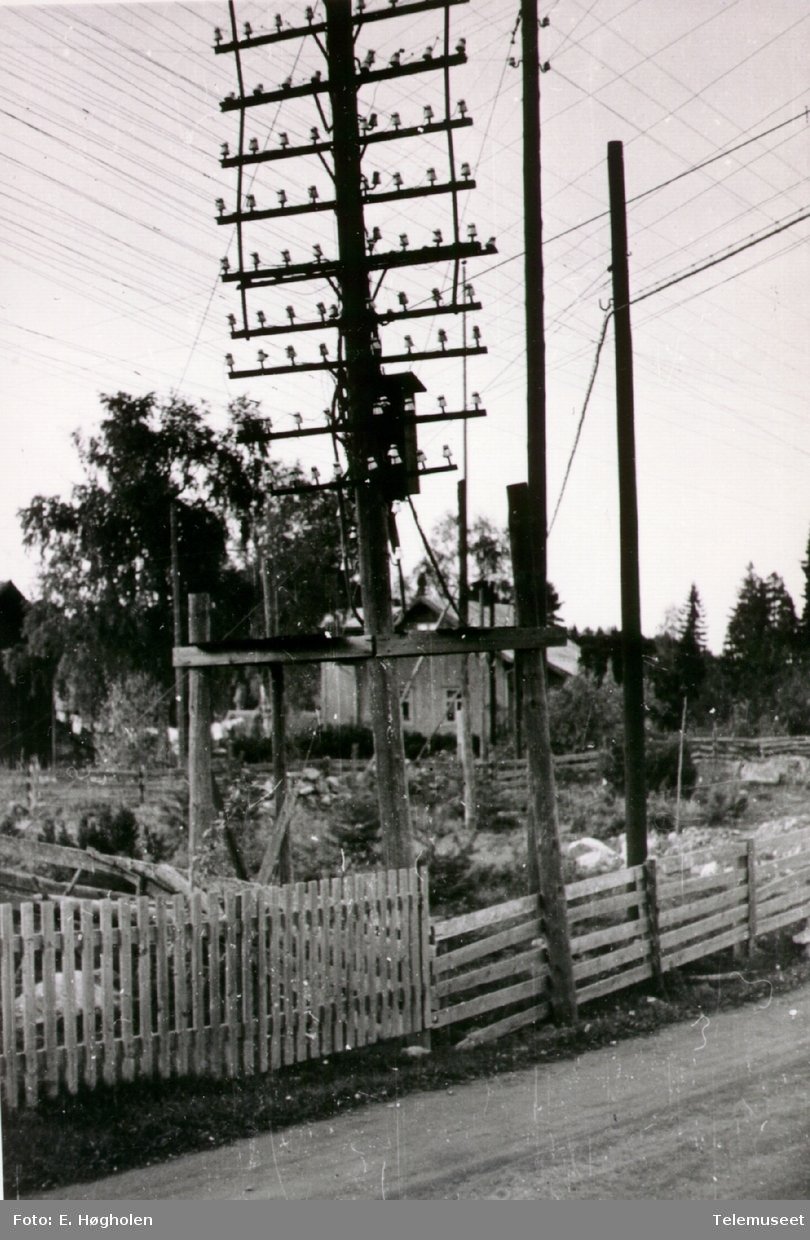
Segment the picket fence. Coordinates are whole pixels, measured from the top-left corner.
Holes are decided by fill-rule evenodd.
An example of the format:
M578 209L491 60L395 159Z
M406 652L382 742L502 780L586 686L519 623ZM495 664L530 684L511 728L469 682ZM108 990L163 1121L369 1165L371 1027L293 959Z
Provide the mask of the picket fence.
M96 901L66 899L0 907L0 971L3 1095L10 1106L36 1103L42 1082L50 1094L157 1075L227 1077L260 1072L423 1030L428 980L426 881L414 870L402 869L277 887L219 891L156 899L126 897Z
M549 1016L549 969L538 900L533 895L451 918L430 918L426 877L414 869L353 875L286 887L215 891L151 900L145 896L96 901L68 899L0 906L0 1076L7 1105L36 1104L43 1084L49 1093L158 1075L226 1077L261 1072L389 1039L455 1026L461 1048L490 1040ZM666 972L729 948L752 948L758 937L810 919L810 833L807 829L757 842L749 840L716 849L676 851L638 866L573 882L565 888L578 1004L582 1005L640 982L659 983Z

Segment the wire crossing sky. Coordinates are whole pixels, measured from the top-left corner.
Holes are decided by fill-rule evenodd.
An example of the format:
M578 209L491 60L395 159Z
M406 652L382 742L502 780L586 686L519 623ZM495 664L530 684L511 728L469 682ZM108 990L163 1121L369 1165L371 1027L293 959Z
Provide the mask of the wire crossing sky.
M578 428L610 292L606 151L608 140L625 142L631 294L657 288L760 235L774 235L633 305L643 624L653 634L695 581L706 606L710 646L720 649L729 612L749 560L760 574L781 573L799 606L810 516L808 386L809 219L772 231L810 210L809 13L803 0L705 0L697 6L650 0L555 0L541 34L543 175L548 379L548 494L555 500L572 463L549 543L549 567L568 624L606 626L619 623L619 565L612 326L608 330L581 432ZM233 290L218 279L223 255L236 263L233 229L216 225L216 198L233 207L235 176L219 164L221 143L236 147L236 114L221 114L218 102L236 88L232 57L213 55L213 27L229 28L226 3L175 3L0 7L5 69L0 87L2 229L0 233L3 460L0 493L0 574L33 595L36 565L23 553L16 511L37 493L67 493L80 474L71 432L91 433L100 416L99 392L171 393L208 405L213 424L223 425L228 400L243 393L259 399L277 430L317 424L330 397L329 383L319 374L240 381L227 379L228 313L237 311ZM469 262L467 275L484 309L473 317L489 355L469 361L468 389L479 392L490 416L469 424L469 512L506 522L505 486L525 479L520 80L516 2L473 0L452 10L452 39L465 38L469 65L452 71L452 87L476 123L455 133L456 163L468 162L478 187L460 198L464 224L497 241L498 257ZM431 13L367 25L358 36L358 56L420 58L441 32L441 16ZM268 208L282 188L290 201L304 201L311 183L327 198L329 176L316 159L270 163L243 187ZM432 86L420 75L365 89L361 102L387 128L395 110L404 126L421 124ZM248 131L262 150L307 140L312 119L304 107L283 103L249 110ZM397 172L406 185L423 185L440 149L426 139L379 144L379 172L386 189ZM302 80L313 56L295 41L264 47L245 89L276 90L286 78ZM428 388L419 408L461 405L462 363L450 359L415 369ZM382 223L386 249L406 230L412 247L430 242L439 209L429 198ZM238 23L270 30L277 9L284 23L304 24L304 3L235 2ZM415 506L425 527L455 504L455 478L427 479ZM316 438L283 446L286 459L331 472L330 446ZM461 427L423 427L419 443L434 464L446 442L461 457ZM406 509L398 520L407 566L421 556L420 537ZM408 325L415 349L434 348L440 322L429 316ZM401 283L391 273L377 308L395 308ZM262 247L276 262L285 244L269 224ZM309 224L290 247L311 254ZM401 331L392 326L387 340L402 348Z

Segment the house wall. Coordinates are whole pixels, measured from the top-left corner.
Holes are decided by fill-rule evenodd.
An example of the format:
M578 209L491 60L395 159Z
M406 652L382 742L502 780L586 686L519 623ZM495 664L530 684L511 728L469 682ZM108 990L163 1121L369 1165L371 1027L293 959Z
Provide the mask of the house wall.
M448 719L448 709L455 704L461 681L461 656L446 656L439 658L424 658L415 672L417 660L396 660L401 689L405 688L413 676L403 711L403 725L406 730L419 732L426 736L436 733L454 733L456 728L455 713ZM325 726L370 725L367 667L362 665L323 663L321 667L321 713ZM478 656L469 656L472 732L479 736L488 731L488 676L486 660ZM496 692L500 725L505 726L508 700L507 678L503 661L496 659Z

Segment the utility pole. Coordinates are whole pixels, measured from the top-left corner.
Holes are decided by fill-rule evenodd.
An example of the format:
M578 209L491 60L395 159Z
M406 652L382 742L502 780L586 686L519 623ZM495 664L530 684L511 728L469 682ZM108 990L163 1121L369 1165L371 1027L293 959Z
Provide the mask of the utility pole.
M270 664L269 670L271 697L272 757L276 823L280 820L283 811L288 788L286 761L286 727L285 672L283 664ZM270 518L266 509L264 524L264 545L260 556L265 638L279 636L279 619L278 596L273 541L275 533L270 527ZM278 849L276 868L279 882L283 884L293 882L291 838L291 823L289 823Z
M180 584L176 501L172 500L170 504L170 535L173 629L174 647L183 645L182 624L182 606ZM174 667L175 689L175 705L178 739L178 766L182 771L186 768L188 756L186 675L182 668Z
M325 0L327 57L332 110L335 195L343 326L346 354L346 396L348 417L353 427L350 462L356 477L365 477L374 450L373 405L380 388L380 366L374 351L378 344L367 265L352 15L346 0ZM392 661L374 660L369 671L370 701L385 867L408 867L412 860L412 844L398 680ZM390 636L393 632L388 546L389 530L389 503L380 478L373 475L355 488L364 629L371 637Z
M642 638L639 575L638 520L635 464L634 395L623 146L621 141L608 142L608 171L611 229L613 310L614 323L620 518L621 589L627 862L629 866L642 865L647 855L646 799Z
M426 474L456 469L446 448L447 464L431 468L417 448L416 423L485 416L476 393L473 408L449 411L440 397L440 413L417 417L413 394L426 390L413 372L391 372L388 364L485 354L476 326L473 347L451 348L446 329L438 329L439 348L416 349L411 336L405 336L405 352L384 352L380 328L411 319L463 314L480 309L470 285L458 286L463 259L497 253L494 237L482 245L472 224L467 226L468 240L460 240L458 195L476 187L467 162L456 173L453 133L472 124L464 100L450 100L450 69L466 63L465 39L450 43L450 9L466 0L430 0L370 9L361 1L353 13L350 0L324 0L325 21L309 6L302 26L292 26L277 15L274 31L254 33L248 21L239 35L233 1L229 0L230 40L215 29L215 52L234 54L238 89L219 103L223 113L239 113L238 152L223 143L221 167L237 169L235 210L217 199L218 224L236 226L238 267L232 270L227 254L222 260L222 281L238 285L242 323L231 313L231 339L240 340L302 332L318 332L320 360L299 360L294 345L286 345L287 364L265 365L270 355L260 348L258 366L238 370L232 353L225 355L231 379L324 371L335 379L335 400L323 426L295 430L269 433L269 439L328 433L343 447L349 465L344 473L339 464L334 481L285 488L295 494L327 489L354 491L365 634L375 646L393 636L393 624L388 543L393 536L391 505L419 491L419 479ZM412 849L398 679L393 660L376 654L369 669L371 719L374 736L378 794L385 864L394 868L411 864ZM248 252L243 232L263 221L305 216L324 211L335 213L337 257L326 256L320 243L312 247L315 260L294 262L291 250L282 250L283 266ZM385 250L381 227L366 228L365 212L390 203L411 223L401 202L447 194L452 206L452 239L444 242L441 228L413 250L406 233L399 233L399 248ZM363 175L363 156L378 143L426 138L446 139L448 175L443 179L430 167L426 184L407 186L399 173ZM378 69L373 47L363 55L356 41L371 35L382 21L420 18L429 9L443 14L443 47L435 56L433 43L420 57L396 52ZM399 77L441 72L443 81L442 109L420 102L407 124L395 110L385 128L367 100L359 113L359 96ZM293 71L280 89L246 88L243 60L267 65L267 45L304 40L324 56L326 67L303 80ZM285 191L273 188L279 206L261 203L263 165L292 158L314 159L327 169L333 198L310 185L308 202L292 202ZM432 289L432 304L409 307L407 293L397 292L399 308L378 308L377 299L389 272L433 263L453 265L450 286ZM283 132L278 147L263 146L246 129L260 118L254 109L289 102L314 108L308 140L297 145ZM324 290L317 314L299 318L294 305L284 305L285 322L249 305L255 291L285 290L301 281L317 281ZM331 354L326 339L337 330L338 346ZM252 193L244 193L244 175L250 168ZM331 120L320 99L329 98Z
M514 571L518 625L545 626L547 616L546 593L547 569L546 406L540 138L540 73L537 0L520 0L523 76L523 149L528 486L508 487L510 536ZM530 889L539 893L546 929L552 985L551 1001L555 1019L564 1024L576 1021L576 1002L556 806L556 794L548 722L545 651L540 649L523 651L516 666L516 676L523 676L523 721L528 762L529 808L527 827Z
M470 655L461 655L460 660L460 705L457 709L457 737L463 777L463 799L465 827L469 830L475 830L477 817L477 797L470 703ZM457 483L458 511L458 544L459 566L458 601L459 624L464 629L469 621L468 545L467 532L467 498L466 477Z

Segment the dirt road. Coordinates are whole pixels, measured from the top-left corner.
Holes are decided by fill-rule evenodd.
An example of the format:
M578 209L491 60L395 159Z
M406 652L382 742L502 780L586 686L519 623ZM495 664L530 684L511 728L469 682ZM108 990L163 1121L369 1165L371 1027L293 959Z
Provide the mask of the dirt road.
M799 1200L810 1198L810 987L768 1002L715 1015L711 1008L695 1023L667 1027L654 1035L590 1052L573 1061L552 1063L439 1092L414 1095L310 1125L296 1127L53 1193L59 1199L117 1200L279 1198L360 1199L535 1198Z

